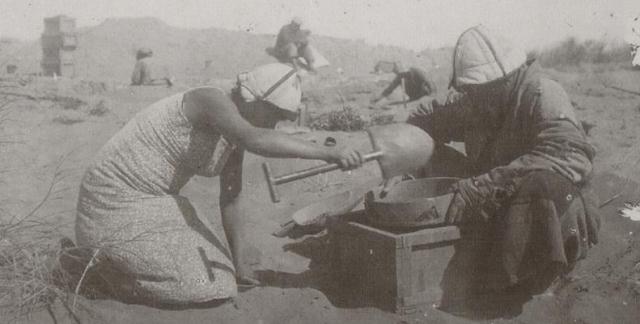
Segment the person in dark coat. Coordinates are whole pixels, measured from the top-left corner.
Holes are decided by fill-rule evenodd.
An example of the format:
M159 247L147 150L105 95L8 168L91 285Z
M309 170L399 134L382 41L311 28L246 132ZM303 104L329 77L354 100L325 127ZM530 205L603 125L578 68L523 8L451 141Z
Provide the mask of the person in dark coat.
M571 270L578 260L584 258L589 247L598 241L599 220L593 199L585 193L592 170L595 149L588 141L567 94L559 84L545 76L538 62L527 60L524 52L499 35L480 25L466 30L460 37L454 49L452 87L462 95L456 99L441 105L437 100L422 103L407 122L423 129L440 145L453 141L464 142L468 177L459 180L453 187L454 196L446 214L446 222L468 228L489 224L492 231L489 237L488 261L491 270L485 283L490 288L499 290L517 286L524 287L533 293L541 292L560 275ZM394 181L389 181L383 191L388 191Z

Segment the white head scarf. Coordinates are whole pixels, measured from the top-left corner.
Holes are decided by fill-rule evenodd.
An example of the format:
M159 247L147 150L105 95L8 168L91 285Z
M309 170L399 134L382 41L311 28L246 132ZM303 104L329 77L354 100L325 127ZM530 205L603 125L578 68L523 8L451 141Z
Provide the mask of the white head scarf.
M260 100L269 102L274 105L282 109L294 112L297 112L301 102L301 92L300 81L295 69L290 66L279 63L273 63L260 66L249 72L240 73L237 78L238 84L242 98L247 102L251 102Z

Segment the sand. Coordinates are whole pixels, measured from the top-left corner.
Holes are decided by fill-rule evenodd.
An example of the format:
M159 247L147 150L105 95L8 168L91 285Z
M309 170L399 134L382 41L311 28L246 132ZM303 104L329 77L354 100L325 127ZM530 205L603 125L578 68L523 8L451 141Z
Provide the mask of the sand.
M566 72L549 71L567 89L575 105L579 118L593 125L589 136L598 149L593 180L603 201L623 191L622 195L602 208L601 242L590 251L588 258L579 264L568 280L549 293L537 296L515 309L496 311L490 309L468 314L450 314L430 307L410 315L397 315L379 308L363 295L355 298L332 283L324 233L293 239L279 239L270 235L292 212L306 203L378 178L377 170L370 166L346 174L337 172L282 186L283 202L271 204L260 166L265 159L250 154L245 162L245 190L252 196L254 211L251 224L255 233L251 242L262 249L262 262L257 268L274 278L269 285L241 292L233 301L190 308L163 309L108 300L79 299L78 315L85 323L467 323L471 322L508 323L636 323L640 315L640 223L619 216L617 211L626 201L640 201L640 184L638 137L640 133L640 98L605 86L601 80L631 88L640 84L640 72L612 67L588 66L578 70ZM80 177L94 154L133 114L158 99L185 89L196 80L228 85L228 72L216 71L209 76L188 78L187 64L199 65L204 56L192 59L170 53L177 66L185 69L174 88L132 88L125 86L129 70L119 66L112 71L103 64L100 73L89 72L81 79L56 81L37 78L20 90L44 96L50 94L79 98L87 104L74 108L66 107L57 101L21 99L11 105L11 121L4 123L1 130L4 136L19 142L2 146L1 163L8 172L2 174L0 193L5 209L16 212L29 208L43 196L55 164L63 154L68 156L63 165L67 176L58 185L66 189L44 205L40 214L63 225L63 234L73 236L74 211ZM383 89L392 77L347 72L343 75L328 73L305 80L305 97L312 115L349 105L366 117L381 113L403 118L408 113L401 105L385 110L368 109L368 99ZM181 192L193 202L200 216L214 230L222 236L217 200L218 180L196 177ZM366 147L367 139L365 133L320 132L298 135L303 138L320 142L330 134L339 142ZM45 311L36 313L24 322L43 323L73 323L58 304L54 309L55 320ZM317 164L309 161L270 159L274 172L279 174ZM448 71L435 69L433 73L441 89L445 89ZM129 49L125 47L109 55L121 55L117 60L126 60ZM118 46L96 38L94 47ZM336 53L325 47L324 52L330 60ZM260 46L254 46L255 55L262 57ZM268 46L268 36L257 44ZM129 30L116 24L111 30ZM97 33L102 25L84 33ZM110 75L106 80L94 76L104 74ZM93 109L102 104L102 114ZM181 37L178 31L170 37ZM354 41L343 41L354 46Z

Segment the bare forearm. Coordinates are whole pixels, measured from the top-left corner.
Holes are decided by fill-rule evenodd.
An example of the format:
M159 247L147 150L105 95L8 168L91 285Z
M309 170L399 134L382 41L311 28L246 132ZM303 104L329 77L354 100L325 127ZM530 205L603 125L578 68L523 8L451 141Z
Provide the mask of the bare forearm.
M292 137L282 133L267 130L258 136L253 136L244 143L247 150L253 153L267 157L290 158L299 157L297 158L313 159L328 160L332 158L332 153L331 149L316 144Z
M391 83L380 95L381 98L389 96L401 83L401 79L400 77L396 77Z

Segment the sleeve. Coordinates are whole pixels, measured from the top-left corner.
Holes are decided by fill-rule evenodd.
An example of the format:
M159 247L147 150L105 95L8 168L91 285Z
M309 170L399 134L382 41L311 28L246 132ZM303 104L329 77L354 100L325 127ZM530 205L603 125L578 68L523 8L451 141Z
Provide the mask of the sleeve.
M500 205L503 199L510 197L516 190L524 178L529 172L539 170L549 170L561 175L577 185L584 183L590 175L592 170L592 162L595 155L595 149L587 140L584 132L577 122L569 99L560 85L548 81L541 84L541 90L531 98L529 104L532 108L530 112L533 120L533 139L532 148L527 152L506 165L497 167L484 174L474 177L472 183L474 191L486 202L490 202L496 205Z
M401 83L402 76L399 74L398 73L389 86L386 88L385 88L381 94L382 97L386 97L390 95Z
M416 80L421 86L423 93L429 96L431 96L436 93L437 89L435 84L423 69L412 68L410 71L415 75Z
M407 122L424 130L438 143L447 143L453 141L464 141L465 123L469 103L466 98L463 96L455 100L441 105L437 100L428 98L419 102L416 110L408 117Z
M428 96L432 96L437 92L437 88L435 84L430 78L426 77L423 82L423 88L425 92Z

